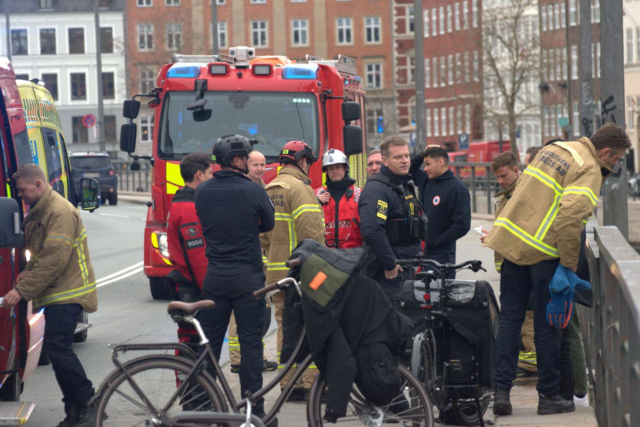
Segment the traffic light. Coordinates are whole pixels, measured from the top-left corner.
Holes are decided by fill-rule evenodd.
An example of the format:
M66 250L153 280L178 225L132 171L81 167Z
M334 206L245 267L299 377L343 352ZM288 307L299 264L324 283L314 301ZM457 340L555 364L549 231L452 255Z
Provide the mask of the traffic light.
M384 133L384 124L383 117L378 117L377 122L377 133L381 133L380 134Z

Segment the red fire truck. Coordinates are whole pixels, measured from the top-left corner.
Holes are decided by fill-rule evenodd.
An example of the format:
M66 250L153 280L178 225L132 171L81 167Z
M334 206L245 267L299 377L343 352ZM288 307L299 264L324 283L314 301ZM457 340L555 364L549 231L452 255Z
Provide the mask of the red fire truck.
M303 63L279 56L254 56L255 50L250 47L231 47L228 55L198 56L174 55L173 62L162 66L152 93L136 95L124 103L123 114L132 121L122 126L120 146L133 158L132 170L139 168L139 160L146 159L152 163L152 200L147 213L144 248L144 272L149 277L152 296L157 299L170 297L171 287L165 278L172 269L167 248L166 231L167 213L173 196L184 184L179 171L179 162L185 155L195 152L210 153L217 138L227 134L239 134L258 140L255 149L263 153L267 160L266 182L272 180L279 171L278 156L283 145L290 140L303 140L319 155L331 148L341 149L350 156L351 174L362 187L366 179L365 139L362 130L362 120L365 116L365 97L362 79L356 75L355 61L342 56L335 60L323 60L307 56ZM152 154L147 156L134 155L137 126L133 121L139 113L140 103L136 98L151 98L148 105L155 109ZM310 170L313 188L321 186L324 179L319 161Z

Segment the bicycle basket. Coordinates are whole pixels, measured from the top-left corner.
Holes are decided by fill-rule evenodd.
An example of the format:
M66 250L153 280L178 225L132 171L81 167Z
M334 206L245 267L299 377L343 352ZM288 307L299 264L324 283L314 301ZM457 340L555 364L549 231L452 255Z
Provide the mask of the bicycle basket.
M468 280L446 280L446 290L449 301L449 306L462 306L471 303L475 295L476 285L476 281ZM426 286L424 282L417 280L410 280L404 282L401 298L402 307L407 309L418 308L425 303L424 296L426 292ZM439 279L430 282L430 300L433 305L439 303L440 297L440 290L442 281Z

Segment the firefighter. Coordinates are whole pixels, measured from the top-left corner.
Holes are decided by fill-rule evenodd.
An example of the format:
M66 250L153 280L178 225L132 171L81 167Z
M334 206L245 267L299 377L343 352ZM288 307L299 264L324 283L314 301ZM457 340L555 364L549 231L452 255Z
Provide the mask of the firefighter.
M380 150L376 149L371 150L368 156L366 170L368 178L375 175L379 173L381 165L383 164Z
M81 363L72 350L72 345L78 319L83 310L90 313L97 310L98 304L94 272L90 260L86 233L79 213L71 204L51 188L42 169L36 164L25 164L13 176L19 196L30 208L24 222L26 248L31 252L31 257L24 270L18 275L15 287L4 296L4 308L9 310L21 300L32 301L35 311L43 308L46 323L43 342L43 350L50 360L59 386L62 392L66 417L57 427L63 427L91 425L96 416L96 407L88 403L94 395L94 389Z
M520 330L525 316L529 295L533 292L534 304L534 322L538 375L537 389L539 393L538 415L575 411L575 404L560 397L560 357L561 331L549 325L546 320L546 311L550 296L548 288L559 264L574 271L577 270L581 243L580 236L584 226L583 221L591 215L596 206L603 178L610 174L613 166L622 158L631 144L625 132L614 124L606 124L595 132L591 140L585 137L572 142L555 142L543 148L525 170L509 202L502 211L484 244L504 257L501 275L501 312L496 347L496 361L494 377L496 388L494 411L495 415L509 415L512 411L509 394L516 374Z
M229 351L229 355L231 363L231 373L239 374L240 369L241 358L240 349L240 345L237 334L237 326L235 320L235 316L232 314L229 325L228 339ZM262 179L266 166L266 160L263 154L255 150L249 153L248 160L248 170L247 177L252 181L264 187L265 183ZM263 337L267 332L271 323L271 305L268 299L266 303L265 322ZM269 361L265 358L263 361L263 371L276 371L278 366L277 362ZM262 254L265 275L266 277L266 267L267 261L266 257ZM263 349L264 347L264 338L263 340Z
M526 167L530 164L537 154L542 148L542 146L532 146L527 149L524 160L525 167Z
M325 231L325 241L327 247L344 249L362 246L362 238L359 225L358 204L361 192L360 188L354 186L355 182L349 175L349 164L346 155L338 149L331 149L323 156L322 169L326 174L326 186L319 188L316 193L323 209L326 226Z
M212 345L215 357L219 359L232 310L235 314L241 348L240 384L242 396L247 392L256 393L263 385L262 372L263 358L262 337L265 319L265 300L253 298L253 292L265 286L259 234L274 229L274 210L263 187L246 178L248 157L253 148L249 139L239 135L225 135L214 142L212 158L221 168L212 178L198 187L195 194L196 210L201 222L206 243L206 254L209 261L203 284L203 298L215 301L215 307L200 312L200 321L205 332ZM254 413L260 417L264 415L264 398L254 402ZM276 420L269 425L278 425Z
M400 309L400 297L403 281L411 278L412 274L410 270L405 271L395 263L396 259L414 258L421 253L420 239L425 237L426 218L417 196L416 188L409 174L410 162L410 154L407 142L399 137L393 136L386 139L381 145L382 166L379 173L369 178L362 192L358 208L361 221L361 231L365 242L370 248L376 259L367 269L367 274L379 283L394 308Z
M212 162L210 156L202 153L194 153L184 157L180 164L180 172L185 184L183 188L177 191L173 198L167 218L167 238L169 258L174 268L168 276L176 285L180 301L193 302L201 300L202 286L207 268L208 261L205 254L206 247L202 233L202 228L195 207L195 192L198 185L212 178ZM199 339L197 332L191 324L184 322L180 322L178 328L179 341L190 344L197 351Z
M261 242L268 259L267 284L287 277L288 269L285 264L294 248L304 239L310 238L324 244L325 228L323 213L313 190L310 185L311 181L308 176L309 170L316 159L310 146L300 141L290 141L284 145L279 156L279 161L282 167L278 176L265 188L275 208L276 224L273 231L262 235ZM313 364L302 376L301 384L297 384L289 397L289 401L304 401L317 373L317 368ZM273 295L273 301L275 308L275 315L278 326L277 346L280 370L285 366L280 359L284 339L283 334L282 315L284 303L284 294L280 292ZM286 386L294 371L293 369L281 382L282 389Z

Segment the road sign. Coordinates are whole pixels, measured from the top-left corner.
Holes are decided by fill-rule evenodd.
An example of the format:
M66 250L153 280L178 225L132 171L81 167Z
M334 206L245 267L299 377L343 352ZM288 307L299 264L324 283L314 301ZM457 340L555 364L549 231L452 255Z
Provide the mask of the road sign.
M465 133L458 135L458 149L461 150L469 149L469 135Z
M87 115L83 116L82 122L85 127L89 128L95 126L96 122L96 117L92 114L85 114Z
M559 125L561 128L566 127L569 123L569 119L566 117L561 117L557 119L559 120L558 121Z

